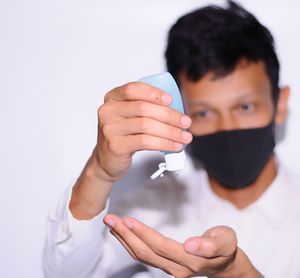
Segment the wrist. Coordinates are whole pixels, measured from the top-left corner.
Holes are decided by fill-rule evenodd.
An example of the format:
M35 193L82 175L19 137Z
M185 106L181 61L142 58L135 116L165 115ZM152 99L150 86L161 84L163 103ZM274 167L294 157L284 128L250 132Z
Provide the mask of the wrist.
M92 218L99 214L105 207L108 197L111 191L112 186L112 182L104 178L101 173L101 169L97 169L97 164L95 164L95 161L92 156L91 156L78 179L77 180L73 188L71 198L69 205L69 208L72 214L76 219L83 220L87 220Z
M96 146L93 151L91 156L88 162L87 161L86 169L87 175L88 175L92 178L99 180L101 182L109 183L113 183L115 181L113 177L111 177L107 171L106 171L102 165L101 160L97 151L97 146Z

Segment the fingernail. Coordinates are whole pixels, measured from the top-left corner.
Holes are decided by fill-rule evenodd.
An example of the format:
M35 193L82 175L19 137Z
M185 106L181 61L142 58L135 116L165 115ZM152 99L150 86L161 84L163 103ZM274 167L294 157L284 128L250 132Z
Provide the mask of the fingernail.
M174 142L174 145L177 151L178 149L178 151L182 150L183 146L183 144L176 142Z
M198 243L195 241L191 240L187 242L186 241L185 247L186 251L191 252L196 252L198 249Z
M104 220L105 224L111 228L114 228L116 223L115 222L112 218L108 217L107 216Z
M125 218L123 221L126 226L130 229L134 228L133 227L133 222L129 219Z
M183 138L185 142L189 142L192 138L192 136L189 132L183 131L182 132L182 138Z
M162 100L164 104L170 104L172 102L172 98L169 94L165 94L162 96Z
M191 123L191 119L186 115L183 115L181 118L181 122L184 126L188 127Z

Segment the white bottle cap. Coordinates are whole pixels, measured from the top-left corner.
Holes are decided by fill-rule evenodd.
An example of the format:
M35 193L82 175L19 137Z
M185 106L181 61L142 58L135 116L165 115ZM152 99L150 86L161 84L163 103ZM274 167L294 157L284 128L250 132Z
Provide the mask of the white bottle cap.
M159 164L159 168L156 172L151 175L151 178L152 180L158 177L159 176L163 177L164 170L165 171L178 171L184 169L185 165L186 157L185 152L183 149L182 151L174 153L167 153L164 155L165 159L165 163L161 163Z
M166 164L166 170L171 171L176 171L184 169L185 165L186 157L185 152L183 149L182 151L173 153L168 153L164 155Z

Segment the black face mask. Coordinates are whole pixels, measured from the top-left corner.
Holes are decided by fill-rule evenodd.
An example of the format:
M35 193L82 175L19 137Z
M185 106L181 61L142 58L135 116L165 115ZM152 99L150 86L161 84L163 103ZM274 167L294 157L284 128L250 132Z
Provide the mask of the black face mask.
M227 131L223 131L211 134L200 136L194 136L193 140L187 148L187 150L195 162L200 162L211 176L217 180L223 187L230 189L238 189L246 187L255 181L271 156L275 147L274 130L274 123L272 120L271 124L261 128L243 129Z

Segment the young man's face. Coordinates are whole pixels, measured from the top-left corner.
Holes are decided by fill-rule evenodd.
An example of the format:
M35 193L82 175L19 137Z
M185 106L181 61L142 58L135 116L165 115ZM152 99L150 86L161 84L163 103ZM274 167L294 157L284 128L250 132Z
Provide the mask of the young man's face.
M272 98L272 91L270 82L262 62L252 63L241 61L233 72L226 76L215 79L213 73L206 74L203 78L198 81L194 82L187 79L183 73L180 77L180 88L183 95L186 113L192 118L192 124L189 130L195 135L202 135L212 133L223 130L243 129L261 127L268 125L272 120L275 111L275 107ZM288 90L286 87L283 93L281 92L275 119L277 123L282 123L286 117L287 111L287 104Z

